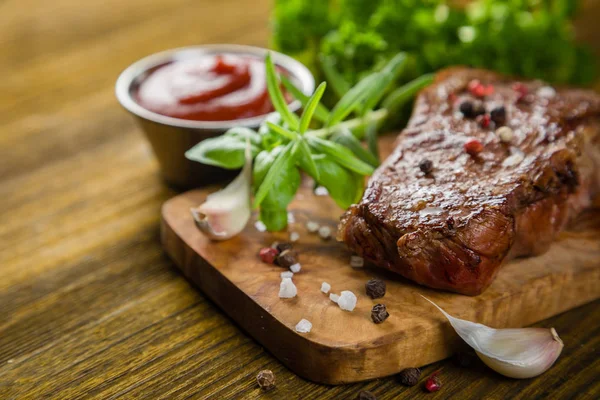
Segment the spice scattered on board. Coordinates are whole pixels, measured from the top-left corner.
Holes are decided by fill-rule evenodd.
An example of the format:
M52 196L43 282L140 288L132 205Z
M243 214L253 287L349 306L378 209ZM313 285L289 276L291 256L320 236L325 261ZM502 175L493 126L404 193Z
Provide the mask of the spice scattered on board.
M309 321L305 319L301 319L295 327L295 330L300 333L308 333L311 331L312 327L312 323Z
M322 282L321 289L320 289L323 293L327 294L331 290L331 286L330 284L326 282Z
M388 313L385 305L383 304L376 304L372 309L371 313L371 317L374 323L379 324L383 322L389 317L389 313Z
M417 385L421 375L421 370L418 368L406 368L399 373L399 378L401 383L406 386L413 386Z
M355 399L356 400L377 400L377 398L372 392L366 391L363 391L359 392Z
M265 247L267 248L262 248L259 252L259 256L262 262L270 264L273 264L278 255L278 251L275 249L271 247Z
M262 390L267 391L273 389L275 386L275 377L274 373L270 370L262 370L264 371L260 371L256 377L257 382L259 386Z
M306 224L307 231L310 233L315 233L319 231L320 226L317 222L313 221L308 221Z
M291 278L283 278L280 284L279 297L282 298L292 298L296 296L297 294L297 289L293 282Z
M281 253L282 252L286 250L291 250L293 246L291 243L287 242L274 242L272 246L273 247L277 249L277 251Z
M354 255L352 255L350 259L350 266L353 268L360 268L364 267L364 260L362 257Z
M287 278L293 278L294 273L290 271L285 271L280 274L280 275L282 279Z
M278 265L284 268L289 268L293 265L297 263L298 263L297 257L297 253L293 250L289 249L282 251L276 259L275 262Z
M376 299L384 297L386 290L386 285L384 281L379 279L370 279L365 285L366 290L366 294L372 299Z
M296 273L300 272L301 268L301 264L300 263L296 263L290 266L290 271L294 273Z
M355 307L357 302L357 298L355 294L350 291L342 291L337 302L339 307L343 310L348 311L353 311Z
M319 236L324 240L329 240L331 237L331 228L327 226L321 226L318 231Z
M434 392L440 390L442 386L442 383L438 376L440 372L440 370L438 370L433 373L426 381L424 385L425 390L429 392Z

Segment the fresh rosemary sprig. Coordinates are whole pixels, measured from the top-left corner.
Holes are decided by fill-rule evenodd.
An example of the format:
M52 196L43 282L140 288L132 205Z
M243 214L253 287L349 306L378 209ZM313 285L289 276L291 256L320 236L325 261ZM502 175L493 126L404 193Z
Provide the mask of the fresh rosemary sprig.
M406 65L406 55L401 53L389 61L381 70L368 75L351 88L340 82L336 82L336 92L341 98L331 111L319 103L328 85L322 82L311 96L307 96L284 76L278 77L270 53L265 60L268 93L275 109L257 131L241 127L231 129L223 135L202 141L185 153L188 159L228 169L242 168L245 159L244 153L249 140L253 159L253 187L254 197L253 208L260 208L260 219L270 231L281 230L287 225L287 208L300 186L300 171L307 173L318 184L327 188L331 197L343 210L359 200L364 189L364 176L370 175L379 164L376 143L377 130L387 118L395 113L423 87L429 84L432 78L429 74L388 93L390 87ZM285 100L281 85L303 105L303 112L300 117L290 111ZM368 151L359 139L366 135L369 146ZM376 109L377 104L384 104L383 108ZM354 118L346 119L354 113Z

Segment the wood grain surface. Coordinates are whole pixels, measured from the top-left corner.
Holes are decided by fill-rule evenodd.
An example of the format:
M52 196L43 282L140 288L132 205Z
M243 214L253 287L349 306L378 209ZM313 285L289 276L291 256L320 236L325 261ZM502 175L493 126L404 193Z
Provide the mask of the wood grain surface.
M461 341L443 316L420 296L425 296L456 317L478 322L497 328L526 326L600 298L600 208L584 213L553 244L549 251L541 256L514 260L503 267L494 281L480 296L472 297L425 288L382 269L349 267L351 254L343 243L322 239L306 230L306 223L313 220L335 232L341 211L329 197L312 194L313 181L307 180L288 209L294 219L283 232L259 232L254 225L256 215L240 235L223 242L210 241L195 225L189 209L202 203L214 189L193 190L170 199L162 208L161 240L166 251L186 276L247 332L295 373L314 382L330 384L341 384L389 376L411 367L420 367L448 357L461 347ZM282 268L262 262L258 256L259 250L276 242L287 242L292 231L300 236L293 245L303 269L292 277L299 293L292 299L278 298ZM323 281L331 284L331 292L339 295L342 290L351 290L359 299L353 312L343 311L320 290ZM365 283L374 277L386 281L387 291L383 298L372 300L365 294ZM390 317L378 326L371 321L371 308L378 303L386 304ZM312 322L311 333L298 333L293 329L302 318ZM379 146L388 154L395 139L394 135L384 135Z
M520 381L503 378L478 364L470 368L457 368L450 360L425 367L424 376L442 367L443 390L425 395L420 387L404 388L395 377L335 387L314 384L296 376L242 331L198 290L188 284L161 249L159 234L160 205L174 195L158 178L158 167L142 135L114 98L113 85L119 73L129 64L146 55L169 48L206 43L229 42L263 46L267 44L269 0L126 0L83 1L67 0L5 0L0 3L0 343L0 399L146 398L151 399L353 399L360 390L371 390L381 399L448 398L468 399L599 398L600 385L600 302L596 301L535 325L556 328L567 345L553 369L537 379ZM277 390L262 394L253 381L257 372L268 367L277 375ZM598 32L597 18L591 18L589 32ZM600 43L596 34L589 42Z

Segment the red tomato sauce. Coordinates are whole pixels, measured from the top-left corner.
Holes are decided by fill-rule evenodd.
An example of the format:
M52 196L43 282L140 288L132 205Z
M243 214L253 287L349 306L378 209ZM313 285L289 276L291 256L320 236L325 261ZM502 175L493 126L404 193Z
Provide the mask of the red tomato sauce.
M218 55L206 55L196 59L177 60L158 68L150 73L140 84L135 95L137 102L146 109L164 115L181 119L205 121L223 121L247 118L266 114L273 111L266 86L265 66L264 61L252 57L224 54Z

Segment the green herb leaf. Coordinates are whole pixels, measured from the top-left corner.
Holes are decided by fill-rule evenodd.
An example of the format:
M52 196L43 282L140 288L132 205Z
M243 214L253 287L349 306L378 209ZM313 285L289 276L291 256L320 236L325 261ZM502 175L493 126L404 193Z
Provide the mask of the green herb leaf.
M310 148L305 140L303 139L297 141L297 145L300 151L300 164L301 168L305 171L312 177L316 180L320 179L319 178L319 172L314 161Z
M308 139L309 144L319 152L329 155L333 159L341 165L350 170L362 175L369 175L373 173L374 169L372 166L355 157L353 153L347 148L337 143L310 136Z
M363 188L363 177L348 170L338 164L335 160L328 156L314 159L320 174L319 184L327 188L330 195L339 207L346 210L351 205L358 202L362 196Z
M366 126L365 135L367 142L369 153L371 154L379 160L379 148L378 144L377 125L376 121L370 121Z
M295 99L299 100L305 109L310 98L306 95L298 88L285 76L281 74L280 78L284 86L292 95ZM314 113L314 118L323 123L325 123L329 118L330 111L322 104L318 103Z
M294 140L298 138L299 136L298 134L278 125L272 123L267 121L266 124L272 131L290 140Z
M378 80L371 86L368 94L365 99L359 115L364 115L368 112L375 108L375 107L381 100L392 84L398 77L407 63L408 59L406 53L399 53L391 59L384 67L381 71L382 78Z
M305 107L300 120L299 129L299 133L304 134L309 126L313 116L317 108L326 88L326 82L322 82L317 88L309 100Z
M322 69L327 81L331 86L339 98L342 98L350 89L350 83L346 81L343 77L336 69L334 59L329 57L321 56L320 55L319 59Z
M380 81L386 78L380 73L375 73L366 77L359 82L344 95L332 110L331 114L326 126L330 127L340 122L354 110L371 92L374 86L380 86Z
M331 140L342 145L346 147L357 157L361 160L369 164L374 167L377 167L379 164L379 159L373 155L370 151L366 150L358 139L352 134L350 130L346 128L342 128L335 133L332 137Z
M190 149L185 153L185 157L190 160L227 169L239 169L245 164L245 147L246 149L245 137L230 135L222 135L214 138L205 139ZM252 144L251 147L253 156L259 152L259 147Z
M288 213L286 208L271 208L262 203L259 214L259 218L266 226L268 231L278 231L283 230L287 226L288 222Z
M434 78L434 74L426 74L392 91L382 103L382 107L388 110L390 114L394 114L405 104L416 95L418 91L432 83Z
M297 116L289 110L288 106L280 87L275 67L270 52L265 59L267 87L272 104L276 111L280 114L282 118L293 130L297 130L299 121Z
M279 182L283 176L289 175L291 173L289 170L293 169L297 171L295 167L295 159L293 150L294 146L294 142L289 142L277 156L268 171L256 193L253 205L253 208L258 208L276 182Z

